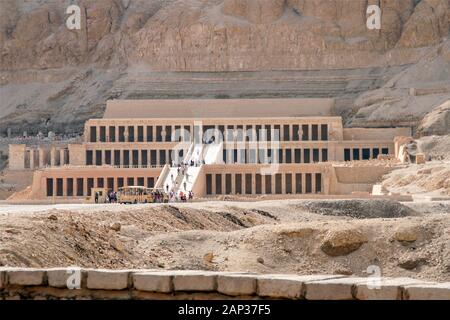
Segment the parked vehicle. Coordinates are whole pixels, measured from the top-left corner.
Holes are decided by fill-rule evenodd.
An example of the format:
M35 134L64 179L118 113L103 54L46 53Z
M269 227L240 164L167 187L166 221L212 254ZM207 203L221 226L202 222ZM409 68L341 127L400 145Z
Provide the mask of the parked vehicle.
M118 203L128 203L132 204L143 203L154 203L154 197L152 193L152 189L140 186L129 186L123 187L118 189L117 198Z

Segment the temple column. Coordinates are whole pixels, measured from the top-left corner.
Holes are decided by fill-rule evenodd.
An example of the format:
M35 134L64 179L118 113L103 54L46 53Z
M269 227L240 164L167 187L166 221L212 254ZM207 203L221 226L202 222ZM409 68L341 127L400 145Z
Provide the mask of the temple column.
M303 172L301 174L301 192L302 194L306 194L306 174L307 173Z
M216 174L212 174L211 188L212 193L210 194L215 195L216 195Z
M30 169L34 169L35 165L35 151L34 149L30 149Z
M271 188L272 194L276 194L276 176L277 175L273 174L270 176L272 177L271 180Z
M56 147L52 147L50 151L50 166L52 167L56 165Z
M232 193L231 191L232 194L236 194L235 181L235 176L236 174L234 173L232 174L231 175L231 189Z
M100 140L100 126L98 125L96 125L96 142L97 144Z
M88 194L87 179L88 178L83 178L83 196L87 196Z
M62 193L65 198L67 195L67 178L62 178Z
M38 147L38 164L39 168L43 168L45 165L45 153L43 147Z
M311 176L311 189L313 190L311 190L313 194L316 194L316 173L312 173Z
M138 167L142 167L143 163L142 165L142 153L141 149L138 149Z
M252 195L255 195L256 193L256 174L254 173L252 173L252 185L251 190Z
M65 161L65 149L60 149L60 166L62 166L66 164Z

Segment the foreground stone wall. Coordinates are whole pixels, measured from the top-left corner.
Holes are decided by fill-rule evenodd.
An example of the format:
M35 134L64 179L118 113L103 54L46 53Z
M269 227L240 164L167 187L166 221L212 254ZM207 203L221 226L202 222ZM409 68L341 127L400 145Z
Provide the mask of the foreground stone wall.
M348 277L336 275L312 275L308 276L286 275L262 275L243 273L196 271L121 270L79 269L79 273L72 274L70 269L34 269L0 268L0 299L33 299L37 300L56 299L267 299L348 300L352 299L365 300L375 299L410 300L437 299L450 300L450 282L444 283L427 282L409 278L374 278ZM77 285L77 281L71 282L76 274L80 274L80 289L68 289L67 282Z

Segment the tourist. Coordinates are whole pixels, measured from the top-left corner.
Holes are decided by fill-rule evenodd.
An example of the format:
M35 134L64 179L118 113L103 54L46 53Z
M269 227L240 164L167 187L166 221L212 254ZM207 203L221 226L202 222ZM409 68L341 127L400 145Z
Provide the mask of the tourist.
M99 197L99 196L98 192L95 192L95 203L98 203Z

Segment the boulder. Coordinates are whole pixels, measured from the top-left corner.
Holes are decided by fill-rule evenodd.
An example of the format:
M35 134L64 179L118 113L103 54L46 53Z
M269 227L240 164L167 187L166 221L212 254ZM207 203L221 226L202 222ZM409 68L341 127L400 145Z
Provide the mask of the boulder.
M329 230L326 235L321 245L321 250L328 255L333 256L340 256L347 255L356 250L360 248L363 243L368 242L366 237L361 230L350 228L352 229L336 230Z
M399 258L398 266L404 269L408 270L412 270L417 268L418 267L427 263L427 259L424 257L419 255L411 254L405 254Z
M406 224L398 226L394 232L394 236L393 236L395 240L403 244L408 244L412 243L416 241L421 237L423 232L421 227L420 225L410 224Z

